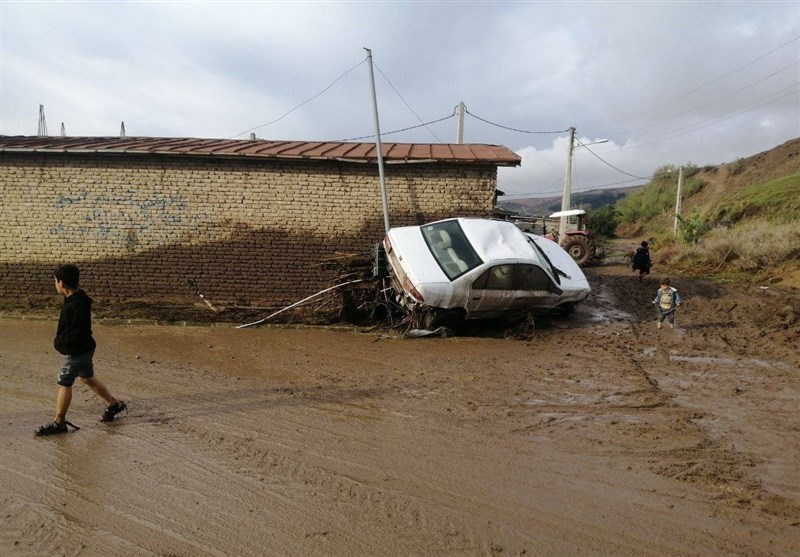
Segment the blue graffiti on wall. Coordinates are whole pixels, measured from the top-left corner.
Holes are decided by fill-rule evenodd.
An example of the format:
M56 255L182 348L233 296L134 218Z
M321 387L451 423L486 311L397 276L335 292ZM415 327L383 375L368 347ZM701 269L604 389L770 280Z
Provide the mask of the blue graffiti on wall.
M49 232L54 235L64 236L79 235L105 241L123 241L129 248L132 237L150 228L175 228L188 218L202 220L208 217L206 213L196 213L190 217L187 214L188 204L181 194L163 195L151 192L144 199L141 193L132 189L94 193L86 191L62 195L55 200L54 208L69 212L72 221L76 215L86 225L58 224L49 227Z

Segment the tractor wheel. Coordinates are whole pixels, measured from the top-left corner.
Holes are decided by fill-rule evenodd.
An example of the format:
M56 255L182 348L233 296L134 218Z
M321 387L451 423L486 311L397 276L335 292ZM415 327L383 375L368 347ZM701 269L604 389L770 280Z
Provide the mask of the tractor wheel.
M452 329L458 326L463 320L463 313L455 309L431 308L425 315L424 321L426 330L434 330L443 326Z
M590 256L589 244L586 238L582 236L572 236L567 239L563 247L578 265L584 265L589 260Z

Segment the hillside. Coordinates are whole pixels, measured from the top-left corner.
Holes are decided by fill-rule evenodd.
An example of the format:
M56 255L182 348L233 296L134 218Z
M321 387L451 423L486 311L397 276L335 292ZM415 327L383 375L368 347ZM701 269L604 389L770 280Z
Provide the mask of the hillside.
M717 215L716 209L726 197L730 198L732 193L748 188L752 188L774 182L779 179L783 180L781 188L788 193L793 189L798 197L800 192L800 138L796 138L765 152L717 166L704 167L695 175L706 183L701 189L683 200L683 209L688 211L697 206L703 216L712 217Z
M684 171L681 218L677 236L674 232L674 212L677 190L677 168L667 165L657 170L651 182L637 192L623 199L614 206L619 223L616 229L617 235L629 238L647 238L655 249L657 263L672 273L702 274L722 279L765 283L782 282L787 286L800 287L800 137L764 152L717 166L687 167Z
M498 201L498 206L505 210L522 215L531 216L545 216L561 209L561 195L537 198L520 198L507 200L500 197ZM613 204L627 196L639 190L643 186L631 186L633 187L613 188L572 193L572 206L587 209L594 209Z

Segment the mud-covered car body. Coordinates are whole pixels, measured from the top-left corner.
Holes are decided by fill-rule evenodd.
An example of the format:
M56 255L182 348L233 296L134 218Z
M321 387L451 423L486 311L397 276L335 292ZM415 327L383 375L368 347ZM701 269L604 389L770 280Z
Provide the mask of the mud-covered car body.
M451 317L469 318L486 318L524 311L545 312L557 307L570 310L590 293L590 287L582 271L566 251L550 240L523 232L511 222L473 218L459 218L439 221L419 226L397 227L389 230L383 243L391 279L401 304L411 310L422 309L433 315L447 311Z

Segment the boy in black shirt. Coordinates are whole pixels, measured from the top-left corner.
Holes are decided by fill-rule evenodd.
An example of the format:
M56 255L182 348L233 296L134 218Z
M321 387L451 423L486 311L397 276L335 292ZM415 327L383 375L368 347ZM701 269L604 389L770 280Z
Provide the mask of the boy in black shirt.
M645 275L649 275L652 265L651 257L650 256L648 242L643 241L640 246L636 251L633 257L632 268L634 271L639 270L639 281L642 282Z
M54 341L54 348L65 356L65 362L58 376L58 387L55 416L52 422L38 428L35 434L39 436L67 433L67 425L78 428L66 420L66 414L72 399L72 386L77 376L109 405L102 416L101 421L112 421L116 415L127 408L126 404L112 396L103 383L94 377L92 359L96 345L91 328L91 311L92 299L88 297L84 291L78 288L80 271L76 265L67 264L57 267L54 272L55 286L58 293L65 296Z

